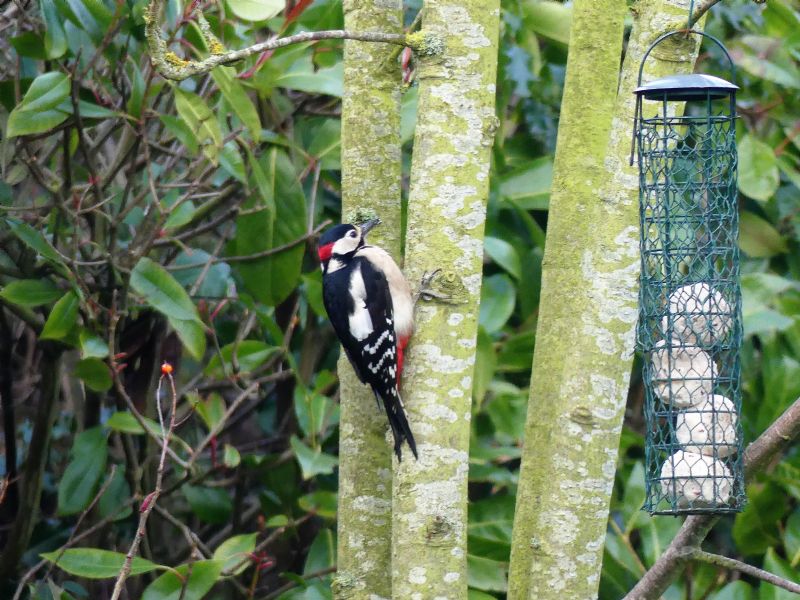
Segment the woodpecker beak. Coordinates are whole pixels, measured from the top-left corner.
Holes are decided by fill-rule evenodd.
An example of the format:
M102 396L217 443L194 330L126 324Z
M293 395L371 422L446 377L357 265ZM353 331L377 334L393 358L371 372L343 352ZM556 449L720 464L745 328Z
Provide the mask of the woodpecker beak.
M376 218L366 222L360 225L361 235L363 240L369 232L376 226L381 224L380 218Z

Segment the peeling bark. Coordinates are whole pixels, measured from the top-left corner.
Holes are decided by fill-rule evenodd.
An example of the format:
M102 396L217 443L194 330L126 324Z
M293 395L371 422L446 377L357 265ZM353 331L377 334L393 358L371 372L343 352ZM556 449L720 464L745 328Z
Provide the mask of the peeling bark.
M342 356L339 363L341 412L340 423L338 542L338 569L333 590L337 599L391 599L391 444L386 440L387 418L377 407L372 392L359 382L346 358ZM396 59L392 60L392 47L387 44L347 41L345 45L344 74L345 86L342 113L342 154L343 222L361 222L367 217L379 216L384 223L370 234L370 240L384 248L399 261L401 238L401 161L400 116L401 73ZM344 3L345 28L369 31L402 32L402 0L349 0Z
M638 178L636 168L628 165L634 106L633 92L643 51L662 33L685 26L689 0L642 0L633 7L634 25L617 91L624 0L577 0L575 5L553 180L542 281L542 292L525 441L514 527L509 588L509 599L591 599L597 596L608 514L633 355L638 305ZM697 40L677 36L652 53L645 70L647 80L670 73L691 71L696 60Z
M441 285L459 299L460 304L422 303L417 309L417 331L409 348L403 393L419 452L418 462L409 456L394 469L392 574L393 597L414 600L467 598L466 545L468 459L473 365L475 360L478 307L482 272L483 240L491 148L497 124L494 107L499 25L499 0L426 0L423 9L424 30L445 40L444 52L438 56L421 57L417 72L420 88L408 214L406 265L410 281L418 283L424 272L442 268Z

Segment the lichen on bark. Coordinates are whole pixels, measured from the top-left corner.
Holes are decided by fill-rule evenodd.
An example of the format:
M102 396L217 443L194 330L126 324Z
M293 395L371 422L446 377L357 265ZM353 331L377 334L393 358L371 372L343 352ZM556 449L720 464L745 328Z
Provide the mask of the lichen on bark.
M409 348L402 392L419 449L419 461L408 456L394 469L392 597L411 600L465 598L467 594L466 549L468 455L473 367L475 358L478 305L482 272L483 238L491 149L497 122L494 109L499 23L499 0L427 0L423 7L424 30L441 37L444 42L443 54L420 57L418 64L419 102L411 175L406 250L406 272L411 282L419 282L425 272L443 268L442 279L464 290L457 303L422 302L417 308L417 330Z
M334 596L339 599L391 599L391 502L392 480L391 445L386 441L387 418L377 407L372 393L359 382L346 358L342 357L339 363L340 393L340 432L337 575L334 582ZM370 240L384 248L399 260L401 237L401 160L400 115L401 75L397 60L390 60L393 48L386 44L346 41L344 63L344 94L342 104L342 206L343 222L361 222L364 215L381 217L382 225L371 232ZM346 0L344 4L345 26L351 30L402 32L402 0Z
M689 0L642 0L633 7L634 25L618 87L618 74L624 0L576 0L555 164L543 269L541 303L513 537L509 599L596 599L618 447L632 363L637 312L638 263L638 176L628 164L633 117L635 75L646 47L662 33L685 26ZM697 54L695 41L675 40L676 47L661 48L652 54L645 71L647 78L690 70Z

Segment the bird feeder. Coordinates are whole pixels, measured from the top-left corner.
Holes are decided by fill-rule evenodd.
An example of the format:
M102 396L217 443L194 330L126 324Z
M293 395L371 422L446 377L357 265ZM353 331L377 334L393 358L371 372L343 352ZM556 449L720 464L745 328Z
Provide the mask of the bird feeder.
M699 74L669 76L642 84L645 60L657 45L675 35L699 34L710 39L721 48L729 62L735 80L734 66L724 46L714 37L698 31L674 31L659 37L646 52L639 70L634 136L640 183L640 251L641 255L640 310L637 338L644 365L646 440L646 500L643 509L655 514L737 513L745 503L742 461L740 354L742 336L739 268L735 130L737 85L716 76Z

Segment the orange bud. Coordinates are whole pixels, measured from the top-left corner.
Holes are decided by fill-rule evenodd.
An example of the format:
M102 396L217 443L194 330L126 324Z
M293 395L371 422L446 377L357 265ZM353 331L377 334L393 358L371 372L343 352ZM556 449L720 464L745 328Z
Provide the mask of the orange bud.
M163 375L168 375L172 374L173 368L173 366L169 363L165 361L161 366L161 371Z

